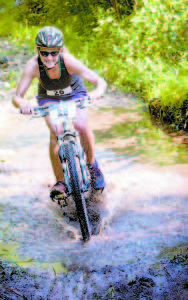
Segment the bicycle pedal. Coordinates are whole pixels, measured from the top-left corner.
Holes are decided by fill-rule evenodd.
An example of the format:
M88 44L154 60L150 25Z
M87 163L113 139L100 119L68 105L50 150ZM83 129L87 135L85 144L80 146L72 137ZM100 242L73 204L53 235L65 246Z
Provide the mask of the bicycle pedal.
M67 196L66 198L64 194L61 194L57 195L53 198L55 202L58 202L56 203L62 207L68 206L68 204L67 199L68 201Z
M59 194L54 197L58 199L59 198L65 198L65 196L62 192L62 194Z

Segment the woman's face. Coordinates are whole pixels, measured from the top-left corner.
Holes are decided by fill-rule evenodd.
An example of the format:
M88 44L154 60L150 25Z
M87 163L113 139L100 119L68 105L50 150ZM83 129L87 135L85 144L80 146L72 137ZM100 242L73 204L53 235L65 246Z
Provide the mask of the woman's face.
M54 68L57 63L59 58L60 50L59 48L45 48L41 47L39 50L40 57L42 62L47 68L48 69Z

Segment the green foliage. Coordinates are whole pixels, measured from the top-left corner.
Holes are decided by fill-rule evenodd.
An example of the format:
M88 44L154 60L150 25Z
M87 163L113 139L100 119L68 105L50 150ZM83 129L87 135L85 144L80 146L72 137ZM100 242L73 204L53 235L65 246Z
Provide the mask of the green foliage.
M27 46L33 51L35 46L34 41L38 28L44 25L55 25L64 31L65 38L65 42L70 52L94 70L106 78L109 83L112 83L124 91L136 93L148 101L154 98L160 98L165 105L181 104L187 97L188 89L186 84L187 68L187 18L186 1L172 0L115 0L111 1L101 0L102 1L94 0L66 0L68 1L55 0L52 2L49 0L25 0L24 4L14 9L9 16L2 11L0 22L0 35L3 36L12 34L12 40L23 47Z
M6 37L11 35L12 34L13 22L13 17L11 16L7 16L7 15L3 13L4 14L0 14L0 18L1 16L2 18L0 21L0 36L2 37Z
M74 31L79 34L88 36L92 34L92 30L97 24L97 12L99 8L104 10L113 9L115 16L119 21L124 14L130 14L135 4L135 0L108 0L110 1L103 0L97 1L99 0L66 0L68 1L54 0L53 2L50 0L25 0L23 4L19 6L16 10L16 20L19 22L23 22L27 21L29 25L41 25L47 23L55 25L57 22L61 24L62 28L68 24L74 27Z
M151 0L149 1L145 1L146 3L144 7L131 19L131 26L130 31L132 38L128 45L133 48L134 55L138 56L140 51L146 55L151 57L155 56L160 57L164 57L172 61L181 57L182 50L184 52L186 47L185 30L185 24L187 20L186 3L182 1L176 0L165 0L163 1Z
M186 79L188 71L188 62L183 60L179 63L179 68L173 67L169 68L165 73L162 73L158 81L159 82L155 81L153 88L150 95L150 98L158 98L162 100L162 102L163 106L167 105L174 106L174 105L179 106L183 103L183 101L187 99L188 93L187 79Z
M29 27L26 22L26 24L21 24L15 23L13 28L12 30L12 34L13 38L11 40L12 42L20 45L27 48L31 51L33 52L35 48L35 43L34 41L39 27L35 26L31 26Z
M1 0L0 5L0 12L5 10L14 6L14 0Z
M10 35L12 31L13 15L12 8L14 4L14 1L12 0L1 0L0 5L0 36L5 37Z
M146 1L144 6L132 16L124 18L121 22L117 22L111 11L104 12L103 10L99 10L98 20L98 25L94 30L95 34L90 45L90 57L95 57L93 52L97 50L97 58L103 62L106 78L125 90L129 92L136 92L146 100L149 100L154 97L160 97L164 103L170 105L176 102L180 103L185 99L187 94L186 79L186 72L185 67L187 56L186 50L187 44L185 27L187 16L185 3L176 0L166 1L160 1L153 0Z
M48 11L44 0L25 0L23 4L18 6L19 7L15 8L15 17L18 22L23 22L24 24L27 20L27 24L30 25L38 25L43 24L46 20Z

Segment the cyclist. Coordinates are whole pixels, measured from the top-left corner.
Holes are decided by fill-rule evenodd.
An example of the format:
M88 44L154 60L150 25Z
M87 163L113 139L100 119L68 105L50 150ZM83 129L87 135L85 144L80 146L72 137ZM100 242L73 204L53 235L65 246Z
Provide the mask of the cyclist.
M33 57L27 62L26 67L17 89L16 94L13 99L13 105L21 110L22 113L27 114L34 112L31 104L24 100L24 96L31 83L34 78L39 78L37 101L39 106L46 104L56 103L61 101L74 100L74 99L89 95L91 99L98 99L103 95L107 87L106 81L70 54L64 45L63 33L58 28L51 26L46 26L39 30L35 39L38 55ZM74 126L78 130L80 137L82 146L86 154L86 158L91 177L91 182L94 189L99 190L105 188L105 181L102 173L94 156L94 135L88 124L88 113L87 109L81 109L77 108L77 117ZM50 141L49 150L52 167L57 181L50 191L50 196L52 197L59 192L64 194L66 197L66 192L67 188L64 182L64 178L58 153L58 147L55 128L47 116L45 120L50 132ZM97 87L94 90L88 93L82 82L81 78L85 79Z

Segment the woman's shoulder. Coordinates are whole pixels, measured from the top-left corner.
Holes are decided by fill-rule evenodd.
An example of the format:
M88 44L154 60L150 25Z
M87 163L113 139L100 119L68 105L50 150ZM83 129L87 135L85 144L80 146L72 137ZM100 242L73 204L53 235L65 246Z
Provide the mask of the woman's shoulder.
M28 60L27 65L32 67L36 67L38 64L38 55L36 55L32 57Z

